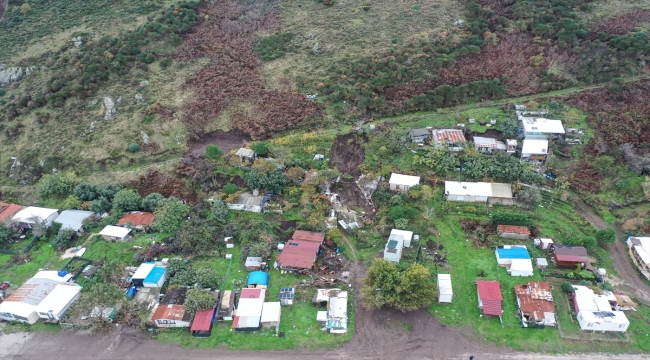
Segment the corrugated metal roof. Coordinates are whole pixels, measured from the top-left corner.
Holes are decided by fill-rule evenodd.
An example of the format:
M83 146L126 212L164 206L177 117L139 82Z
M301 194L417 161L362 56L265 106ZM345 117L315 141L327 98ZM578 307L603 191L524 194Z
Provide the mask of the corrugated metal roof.
M530 235L530 230L525 226L502 225L501 225L497 225L497 231L500 233L513 233L517 234Z
M320 244L319 242L299 241L290 240L285 245L281 253L276 256L276 259L280 265L280 266L285 267L308 269L312 267L316 257Z
M481 300L483 307L483 314L490 315L501 316L503 312L502 311L502 296L499 282L495 281L477 281L478 295Z
M534 320L539 321L546 319L546 313L555 313L555 308L551 292L550 285L546 282L528 282L528 284L518 285L514 286L515 293L519 300L519 306L522 312L530 318Z
M0 222L4 222L6 220L10 219L18 212L23 208L21 205L4 203L0 202Z
M154 267L149 273L144 280L145 283L158 283L159 280L165 276L166 270L164 267Z
M293 233L291 240L298 240L312 242L322 243L325 239L325 235L322 233L313 232L301 230L298 230Z
M12 293L9 297L4 300L7 302L20 302L31 305L37 306L46 298L48 294L52 292L55 288L55 287L62 282L56 280L39 278L30 278L20 287Z
M449 144L453 144L462 142L466 142L466 139L462 130L454 129L442 129L438 130L434 130L433 133L434 138L437 142Z
M209 331L212 325L212 322L214 315L215 308L206 309L197 311L192 322L190 330L193 331Z
M93 211L71 210L65 210L53 221L62 225L61 228L64 229L68 228L77 231L83 226L83 221L88 218L94 215Z
M166 304L168 305L159 305L156 309L151 319L152 321L161 320L189 321L190 319L188 315L186 318L186 309L184 305Z

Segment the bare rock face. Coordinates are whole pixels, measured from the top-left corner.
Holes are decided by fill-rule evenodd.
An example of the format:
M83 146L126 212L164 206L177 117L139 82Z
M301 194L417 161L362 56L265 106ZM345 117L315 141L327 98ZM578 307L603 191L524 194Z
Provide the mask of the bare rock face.
M105 97L103 100L106 110L104 118L106 120L111 120L115 114L116 112L115 104L113 100L109 97Z
M10 86L14 83L19 82L22 78L24 74L22 68L11 67L13 68L8 68L0 71L0 87L6 87Z

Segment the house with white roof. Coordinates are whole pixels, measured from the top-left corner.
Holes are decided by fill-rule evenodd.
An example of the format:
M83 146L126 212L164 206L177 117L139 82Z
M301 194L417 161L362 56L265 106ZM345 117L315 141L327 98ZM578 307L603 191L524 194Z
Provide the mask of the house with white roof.
M402 250L405 247L410 247L411 241L413 237L413 232L395 229L392 229L386 244L384 251L384 259L390 261L394 263L399 263L401 258Z
M628 237L626 243L629 249L630 255L643 275L648 279L650 272L650 237Z
M238 305L234 316L232 328L236 331L256 331L260 328L266 290L262 288L244 288L241 292Z
M414 186L420 184L420 176L414 176L406 175L395 173L391 173L389 181L389 185L391 190L396 191L406 191L410 190Z
M521 161L532 162L539 164L543 164L547 157L548 153L549 143L547 139L524 139L520 159Z
M39 222L43 222L45 227L49 228L54 220L59 216L57 209L53 209L37 207L32 207L30 206L22 209L18 212L12 217L12 221L18 223L21 227L26 228L32 228L32 226Z
M445 193L447 201L472 202L477 203L486 203L490 204L499 203L506 205L510 205L514 204L511 185L507 184L499 183L471 182L445 181Z
M73 276L68 274L59 277L56 271L39 271L36 275L25 282L21 287L16 290L0 304L0 319L8 321L16 321L29 324L33 324L40 318L52 321L59 321L76 300L79 298L82 287L76 284L66 282Z
M578 285L573 285L574 290L573 297L573 303L579 325L582 330L593 331L598 331L625 332L629 326L629 321L623 312L613 310L609 301L607 295L596 295L589 287Z
M106 240L113 241L126 241L129 237L131 229L123 227L117 226L108 225L98 234Z
M517 111L518 120L521 121L524 132L525 139L546 139L551 136L566 134L561 120L555 120L534 116L530 117L525 115L539 115L537 114Z
M91 211L73 210L64 210L53 222L61 224L61 229L69 229L74 231L78 234L84 233L85 229L83 223L84 220L93 216L95 214Z
M438 274L437 278L437 282L439 297L439 303L452 303L453 294L450 274Z
M506 151L508 148L506 144L493 138L483 137L474 136L473 140L475 147L478 152L490 154L496 151Z

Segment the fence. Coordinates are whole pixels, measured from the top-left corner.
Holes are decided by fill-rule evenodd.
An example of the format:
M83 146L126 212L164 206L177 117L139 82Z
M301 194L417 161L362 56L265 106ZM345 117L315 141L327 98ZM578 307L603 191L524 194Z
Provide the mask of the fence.
M6 249L0 248L0 253L13 254L17 254L26 252L30 250L40 239L40 237L35 236L27 245L20 250L16 250Z

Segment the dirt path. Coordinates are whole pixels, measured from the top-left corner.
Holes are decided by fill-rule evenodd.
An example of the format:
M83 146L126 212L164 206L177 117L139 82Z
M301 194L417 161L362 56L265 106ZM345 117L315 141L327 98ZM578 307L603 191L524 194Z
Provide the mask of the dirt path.
M342 231L341 234L343 240L351 251L354 263L356 264L358 262L358 258L357 253L355 248L351 243L347 237Z
M627 286L625 290L635 295L638 301L650 306L650 286L640 276L629 256L627 247L625 243L625 235L617 228L617 240L608 246L613 260L614 266L619 275ZM608 228L608 226L603 219L593 212L591 208L579 198L574 195L573 199L576 204L576 210L580 215L584 217L600 230Z

